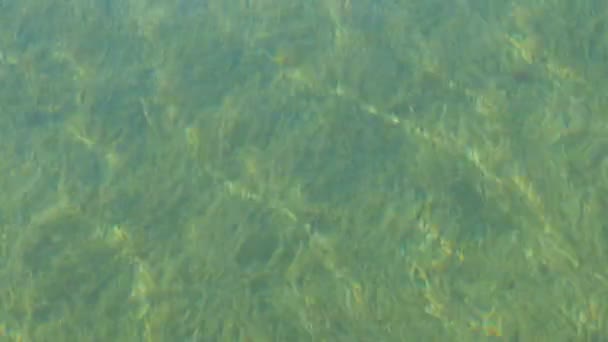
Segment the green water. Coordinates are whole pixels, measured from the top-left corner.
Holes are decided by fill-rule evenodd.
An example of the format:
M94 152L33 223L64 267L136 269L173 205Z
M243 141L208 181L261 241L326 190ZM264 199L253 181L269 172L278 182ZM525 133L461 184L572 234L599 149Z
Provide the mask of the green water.
M70 0L0 1L0 341L605 341L608 337L608 225L608 123L607 108L608 6L598 1L552 1L326 0L299 1L255 0Z

